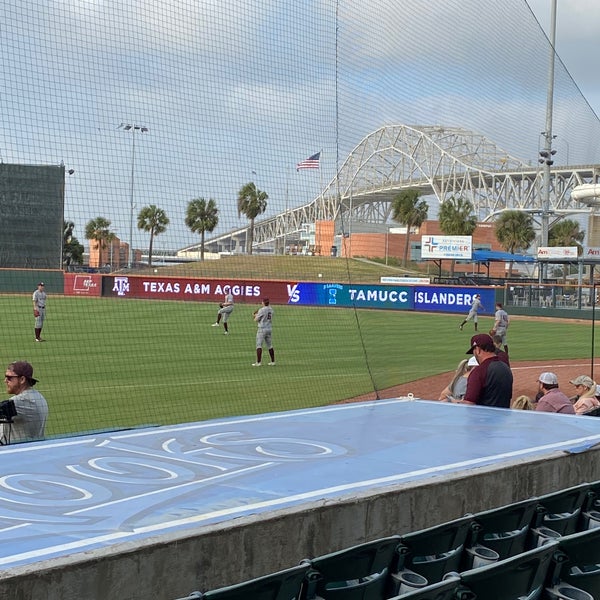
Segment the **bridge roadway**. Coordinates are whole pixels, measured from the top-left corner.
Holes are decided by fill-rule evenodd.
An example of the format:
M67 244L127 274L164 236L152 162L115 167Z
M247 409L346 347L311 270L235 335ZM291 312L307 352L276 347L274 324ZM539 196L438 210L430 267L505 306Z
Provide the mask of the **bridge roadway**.
M465 406L406 399L394 399L100 434L10 446L1 449L0 510L0 598L30 598L173 598L205 585L217 585L256 574L256 569L276 570L280 559L290 566L303 558L367 538L424 526L433 518L445 520L464 514L591 479L600 479L600 463L597 456L557 470L563 458L587 455L600 441L600 419ZM476 492L473 482L465 490L439 495L429 489L425 507L401 499L403 494L422 493L435 482L467 482L477 473L493 473L492 483ZM208 549L186 550L186 543L208 543ZM138 574L131 582L120 571L134 568ZM428 507L439 507L439 515L426 517ZM277 538L285 529L283 548L275 548ZM239 543L252 558L245 561L239 552ZM384 498L393 503L386 508L377 504ZM157 586L169 591L162 596L156 592ZM297 515L305 526L297 530ZM365 509L369 518L355 514ZM116 596L106 593L111 585Z

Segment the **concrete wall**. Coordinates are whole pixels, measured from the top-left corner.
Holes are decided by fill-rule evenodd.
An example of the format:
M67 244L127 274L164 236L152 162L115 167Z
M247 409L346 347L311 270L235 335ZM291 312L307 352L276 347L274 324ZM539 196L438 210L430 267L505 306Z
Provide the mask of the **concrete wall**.
M242 581L295 565L304 558L317 556L379 537L413 531L444 522L466 514L492 508L582 483L600 480L600 447L579 453L556 452L534 460L521 460L432 479L418 483L409 483L343 498L336 502L317 502L260 516L243 518L216 525L202 527L182 533L158 536L140 542L117 545L107 550L93 551L0 572L0 598L8 600L173 600L195 590L205 590Z

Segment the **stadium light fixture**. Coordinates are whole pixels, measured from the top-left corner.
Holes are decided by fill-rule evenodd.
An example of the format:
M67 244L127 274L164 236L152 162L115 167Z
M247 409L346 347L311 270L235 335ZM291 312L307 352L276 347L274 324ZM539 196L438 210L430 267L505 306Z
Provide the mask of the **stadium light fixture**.
M121 123L118 128L132 133L132 158L131 167L130 190L130 211L129 238L128 267L131 270L133 262L133 226L135 206L134 199L134 187L135 165L135 137L136 131L142 133L146 133L149 131L148 127L137 124Z

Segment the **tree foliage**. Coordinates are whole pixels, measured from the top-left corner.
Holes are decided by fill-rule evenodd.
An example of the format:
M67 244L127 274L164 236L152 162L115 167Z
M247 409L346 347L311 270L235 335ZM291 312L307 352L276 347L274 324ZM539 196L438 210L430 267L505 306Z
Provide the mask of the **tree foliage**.
M467 236L472 235L476 228L477 222L472 203L465 199L452 196L441 204L438 217L441 231L446 235ZM455 260L452 259L450 275L454 275Z
M412 189L408 189L402 191L395 196L392 201L392 218L397 222L406 226L407 230L403 258L403 266L407 265L410 240L410 235L412 227L420 227L427 217L428 207L426 201L420 199L420 194L418 190Z
M585 232L580 230L580 226L578 222L568 219L564 219L551 226L548 232L548 240L549 246L562 247L577 246L580 250L585 236Z
M524 252L530 247L536 236L532 215L519 210L509 210L502 213L495 223L495 234L498 241L505 250L510 253L520 252ZM512 268L513 264L511 260L509 268L509 277L512 276Z
M185 222L186 226L194 233L199 233L201 236L201 261L204 261L204 255L205 233L213 231L217 225L219 220L218 215L218 209L215 200L212 199L206 200L202 197L189 201L186 213Z
M250 222L246 244L246 254L252 254L252 249L254 238L254 225L256 217L265 212L267 206L268 194L258 189L254 182L246 183L239 191L237 202L238 212L238 216L244 215Z
M76 264L80 265L83 264L84 246L73 236L73 232L75 225L73 221L63 221L63 236L62 259L63 266L68 269L71 265Z
M154 237L166 231L167 226L169 223L169 218L164 210L154 205L150 205L142 208L138 215L137 225L140 230L150 233L149 250L149 266L152 266L153 248Z
M106 248L108 243L112 242L116 237L114 233L110 231L111 220L99 216L91 220L86 224L85 233L86 239L94 243L94 248L97 249L102 250Z

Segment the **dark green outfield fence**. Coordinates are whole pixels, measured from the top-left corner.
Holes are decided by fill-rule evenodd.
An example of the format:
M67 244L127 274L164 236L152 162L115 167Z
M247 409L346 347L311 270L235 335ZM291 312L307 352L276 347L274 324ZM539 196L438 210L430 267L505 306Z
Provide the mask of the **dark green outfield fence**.
M33 292L40 281L44 281L47 292L55 294L62 294L64 289L64 274L62 270L28 269L0 269L0 293L14 293Z

